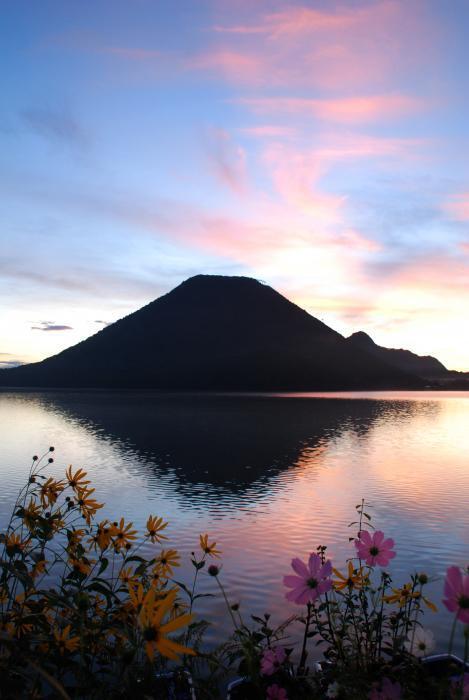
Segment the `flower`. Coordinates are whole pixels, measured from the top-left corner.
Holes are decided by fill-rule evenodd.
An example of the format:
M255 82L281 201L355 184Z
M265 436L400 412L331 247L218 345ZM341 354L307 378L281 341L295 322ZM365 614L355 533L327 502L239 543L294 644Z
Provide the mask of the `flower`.
M394 683L388 678L384 678L381 684L381 687L374 687L370 693L369 700L400 700L401 696L401 687L398 682Z
M60 493L64 490L65 486L64 482L58 481L50 477L44 483L40 489L40 498L43 508L47 508L49 505L53 505L57 500Z
M95 533L88 541L88 545L89 543L96 551L99 546L100 551L105 551L108 547L111 541L111 528L110 524L108 520L105 520L98 523Z
M384 533L381 531L374 532L372 537L368 531L360 531L358 535L359 539L355 541L355 546L357 550L357 554L359 558L365 561L368 566L378 565L383 567L388 565L389 561L397 554L391 549L394 545L394 540L390 538L384 540Z
M75 573L79 573L87 576L91 570L91 566L89 562L85 559L70 558L68 563L71 568Z
M82 488L77 488L77 505L79 506L80 510L88 525L90 525L92 517L96 514L97 510L103 507L103 504L99 504L94 498L90 498L91 494L94 493L95 489L91 489L84 487Z
M26 508L25 506L22 517L27 528L31 531L33 530L40 515L41 509L39 505L34 502L32 498L30 498L30 502Z
M333 580L333 585L336 590L342 590L346 588L350 590L355 589L360 590L367 581L367 577L363 575L361 566L358 570L354 568L352 562L348 562L348 572L345 577L338 569L333 568L333 572L340 580Z
M276 648L268 649L264 651L261 661L261 673L266 676L271 675L276 672L285 660L287 656L283 647L278 647Z
M151 589L146 595L143 606L139 614L139 623L142 628L143 637L145 641L145 647L148 658L152 660L156 650L162 655L173 660L178 660L178 654L196 654L193 650L183 646L166 637L168 633L176 630L189 624L193 617L191 614L183 614L163 624L163 619L173 606L177 594L176 590L170 591L166 597L155 604L155 591Z
M430 630L419 627L409 634L404 643L405 649L411 654L418 658L426 656L434 650L435 646L435 639L432 631Z
M216 549L216 542L209 544L208 541L208 534L202 535L201 533L200 538L200 546L204 554L219 558L221 551Z
M446 597L443 602L447 609L451 612L456 612L456 618L466 624L469 624L469 574L462 574L461 570L456 566L448 567L444 588L444 594Z
M165 535L161 534L161 530L163 530L167 527L168 523L162 520L164 519L153 516L149 516L146 525L147 531L146 535L152 543L159 542L164 539L168 539Z
M173 572L173 567L180 567L180 557L176 550L170 549L168 550L162 550L160 554L156 559L156 562L161 565L162 573L164 575L168 574L170 576Z
M420 591L412 591L412 583L408 583L400 588L392 588L393 594L384 597L384 601L390 603L398 602L399 606L402 607L407 604L408 601L412 599L419 599L421 595Z
M76 491L84 488L91 481L85 479L87 472L80 468L73 475L72 468L71 464L66 471L66 476L68 484Z
M70 637L70 631L71 625L67 625L66 627L61 630L57 629L53 629L53 634L56 642L59 648L60 654L64 654L65 650L66 651L74 652L78 647L80 642L80 636Z
M114 539L114 545L117 550L126 546L126 544L136 539L136 535L137 531L131 529L133 524L134 523L130 522L125 526L124 518L121 518L118 525L116 522L111 529L111 534Z
M266 700L289 700L285 689L275 684L268 687L266 693Z
M122 568L119 574L119 578L122 582L122 583L127 585L132 584L138 584L138 578L135 574L131 566L124 568Z
M305 604L316 600L321 594L326 592L332 588L332 581L330 577L332 573L332 563L328 560L323 564L320 556L312 552L307 565L298 558L292 559L291 566L298 576L285 576L283 580L284 585L293 589L285 594L286 599L299 604Z

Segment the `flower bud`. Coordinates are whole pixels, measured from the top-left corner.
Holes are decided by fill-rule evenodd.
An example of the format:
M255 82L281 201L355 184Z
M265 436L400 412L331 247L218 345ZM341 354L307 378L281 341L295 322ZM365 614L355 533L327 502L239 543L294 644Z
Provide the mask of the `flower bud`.
M427 574L423 573L420 573L418 577L418 582L422 585L424 585L428 583L428 578Z
M212 565L209 566L207 571L210 576L216 577L219 573L220 570L218 566L212 564Z

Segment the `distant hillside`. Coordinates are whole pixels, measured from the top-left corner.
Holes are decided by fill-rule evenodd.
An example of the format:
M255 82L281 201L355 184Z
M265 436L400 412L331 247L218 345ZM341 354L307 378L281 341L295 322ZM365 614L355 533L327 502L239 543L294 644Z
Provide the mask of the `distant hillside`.
M431 356L420 356L408 350L387 348L377 345L370 336L361 331L353 334L347 339L348 343L355 348L363 350L386 363L405 372L429 379L436 379L445 377L448 373L447 368L437 359Z
M0 372L0 386L118 388L151 388L165 390L321 390L387 388L422 388L423 382L412 374L382 361L376 354L355 345L269 287L251 278L198 275L184 282L169 293L74 346L44 361Z

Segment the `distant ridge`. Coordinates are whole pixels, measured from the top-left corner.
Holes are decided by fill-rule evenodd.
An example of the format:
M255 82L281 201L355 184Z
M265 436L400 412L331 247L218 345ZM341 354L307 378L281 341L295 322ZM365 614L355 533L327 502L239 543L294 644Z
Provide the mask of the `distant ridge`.
M421 379L388 363L344 337L288 300L270 287L252 278L198 275L187 280L167 294L59 354L37 363L0 371L0 386L107 388L148 388L161 390L200 391L226 390L231 391L318 390L398 388L420 388L424 385Z
M431 356L421 356L408 350L387 348L377 345L369 335L362 331L358 331L347 338L347 342L357 348L362 349L392 366L406 372L430 379L436 379L441 378L448 374L447 368L437 359Z

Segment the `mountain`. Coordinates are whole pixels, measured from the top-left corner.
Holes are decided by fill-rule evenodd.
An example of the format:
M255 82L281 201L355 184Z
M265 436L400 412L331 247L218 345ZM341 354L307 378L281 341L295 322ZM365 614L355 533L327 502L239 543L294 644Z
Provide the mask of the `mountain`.
M420 356L408 350L387 348L377 345L369 335L361 331L352 334L347 340L347 343L354 348L360 349L390 365L407 373L430 379L441 379L447 376L449 372L445 366L437 359L431 356Z
M161 390L305 390L395 388L421 388L423 382L411 374L391 366L372 354L355 345L269 287L252 278L198 275L187 280L170 292L76 345L43 361L0 372L0 386L116 388L151 388Z

